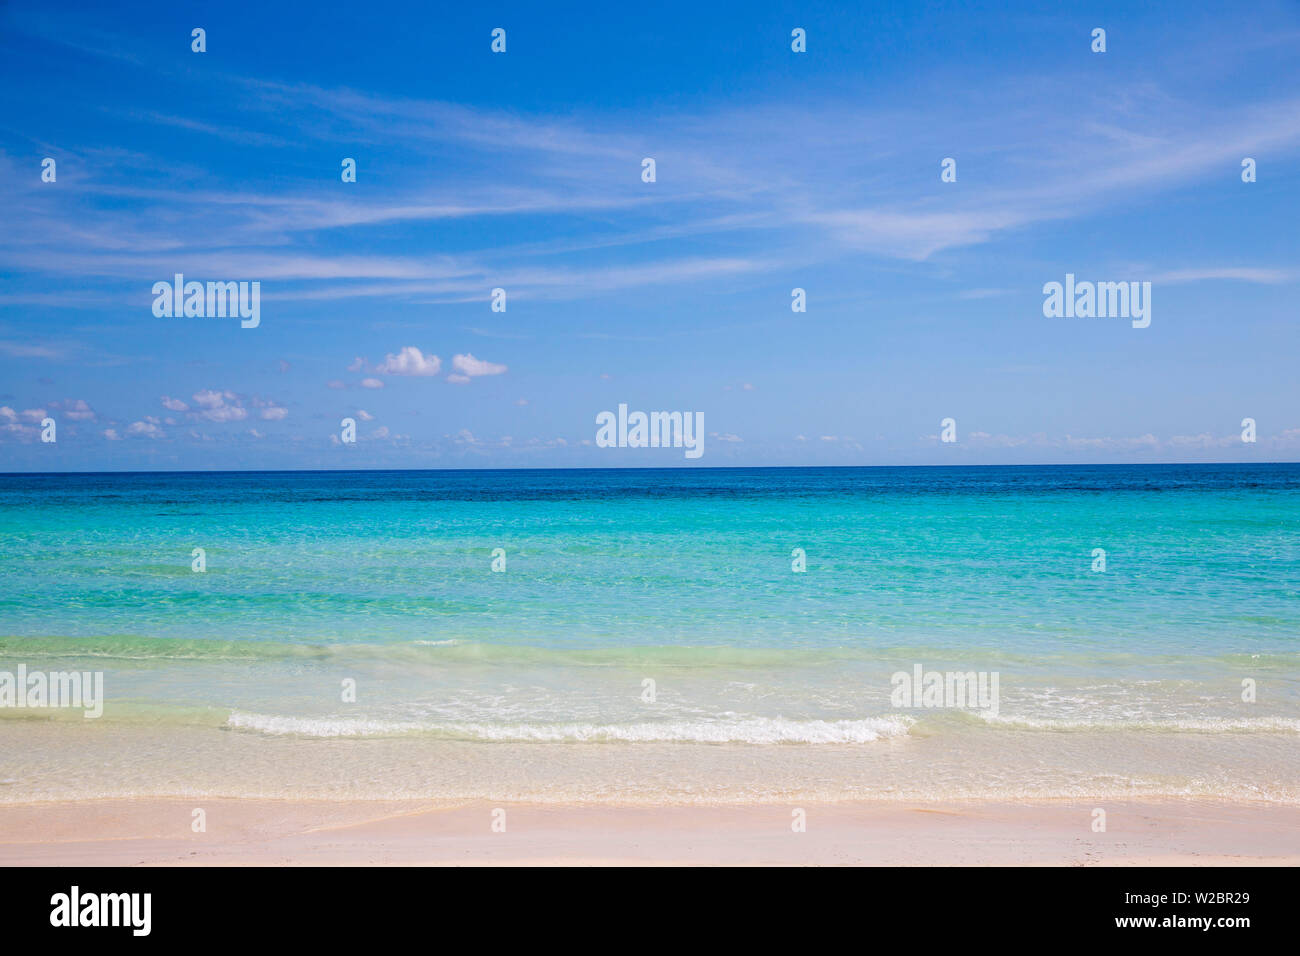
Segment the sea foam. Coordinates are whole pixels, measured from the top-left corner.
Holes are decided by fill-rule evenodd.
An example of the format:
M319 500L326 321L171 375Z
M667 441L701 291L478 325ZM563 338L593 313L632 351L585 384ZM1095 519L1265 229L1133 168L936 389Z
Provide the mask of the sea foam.
M400 721L329 717L313 718L261 714L233 711L225 724L230 729L268 734L313 737L357 737L420 734L449 739L512 742L656 742L778 744L857 744L906 735L914 720L909 717L888 717L836 720L796 720L777 717L747 717L710 720L666 720L621 724L567 723L500 723L449 721Z

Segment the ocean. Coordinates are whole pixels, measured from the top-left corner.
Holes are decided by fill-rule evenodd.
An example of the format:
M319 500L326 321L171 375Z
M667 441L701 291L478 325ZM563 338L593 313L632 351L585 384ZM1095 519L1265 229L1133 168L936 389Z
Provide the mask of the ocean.
M148 795L657 804L809 800L1090 799L1179 796L1300 803L1300 464L1103 466L162 473L0 475L0 671L102 673L104 710L0 705L0 803ZM996 701L910 695L932 674L946 688L952 674L995 679Z

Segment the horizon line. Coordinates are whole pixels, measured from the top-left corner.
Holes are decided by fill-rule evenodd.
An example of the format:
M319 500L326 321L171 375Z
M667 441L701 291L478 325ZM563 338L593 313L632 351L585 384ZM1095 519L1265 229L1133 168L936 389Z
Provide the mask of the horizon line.
M941 469L1174 467L1250 467L1300 465L1300 461L1273 461L1251 462L1229 461L1183 462L1008 463L986 464L763 465L703 466L580 466L493 468L454 467L436 468L326 468L174 469L129 469L98 471L0 471L0 478L73 475L226 474L296 474L472 472L643 471L664 472L786 470L841 470L934 468Z

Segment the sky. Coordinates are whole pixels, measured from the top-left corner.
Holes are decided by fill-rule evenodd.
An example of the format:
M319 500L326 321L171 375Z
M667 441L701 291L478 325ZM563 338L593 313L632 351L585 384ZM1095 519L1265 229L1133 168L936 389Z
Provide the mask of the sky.
M283 4L45 3L0 3L0 471L227 469L630 467L1300 461L1300 229L1300 3L1027 3ZM598 447L596 417L619 408L703 414L704 454L688 459L680 448ZM155 315L153 285L179 273L189 280L259 282L261 320ZM1045 283L1077 280L1150 283L1150 326L1136 329L1126 317L1045 317ZM356 421L356 442L340 441L343 418ZM1256 420L1257 441L1242 442L1242 419ZM40 441L43 419L55 420L57 441ZM792 289L805 289L806 312L792 311ZM805 30L806 52L791 50L794 29ZM491 51L495 28L505 30L505 53ZM505 289L505 312L492 309L492 289ZM356 160L355 183L341 177L344 159ZM1255 182L1243 182L1243 159L1255 160ZM941 177L943 159L955 159L955 182ZM205 30L205 52L192 50L194 28Z

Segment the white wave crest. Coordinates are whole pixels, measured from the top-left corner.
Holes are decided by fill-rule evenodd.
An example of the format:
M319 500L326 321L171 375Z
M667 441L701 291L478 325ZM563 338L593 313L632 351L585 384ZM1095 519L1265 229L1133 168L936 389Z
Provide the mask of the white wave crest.
M1241 718L1158 718L1148 717L1079 719L1059 718L1037 718L991 714L981 711L979 715L986 722L1013 729L1064 731L1084 731L1107 730L1200 733L1300 733L1300 719L1279 717Z
M465 740L533 742L680 742L768 744L857 744L906 735L914 720L909 717L887 717L841 720L797 720L763 717L733 718L710 720L673 720L619 724L562 723L500 723L444 721L393 721L350 718L311 718L258 714L235 711L230 714L225 725L232 729L274 735L290 735L312 737L354 737L420 734Z

